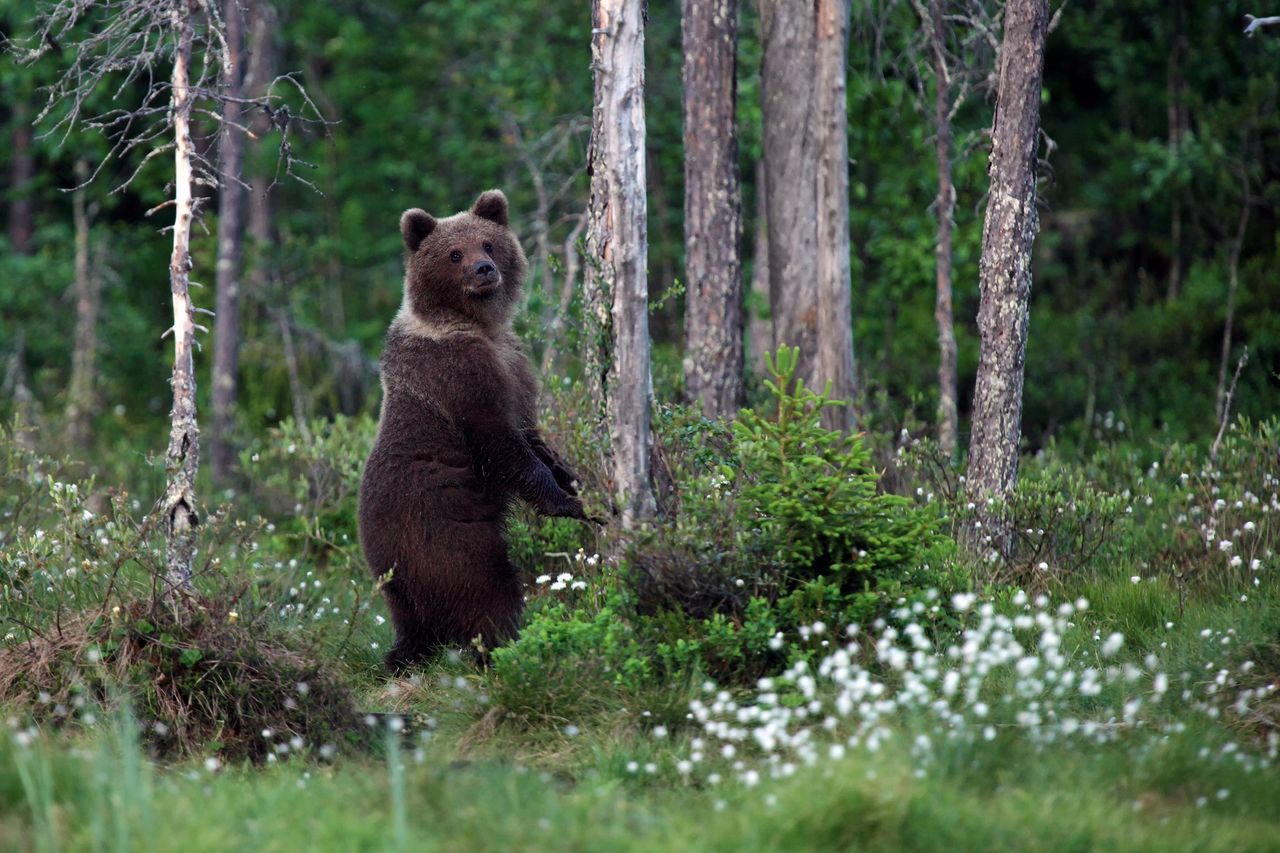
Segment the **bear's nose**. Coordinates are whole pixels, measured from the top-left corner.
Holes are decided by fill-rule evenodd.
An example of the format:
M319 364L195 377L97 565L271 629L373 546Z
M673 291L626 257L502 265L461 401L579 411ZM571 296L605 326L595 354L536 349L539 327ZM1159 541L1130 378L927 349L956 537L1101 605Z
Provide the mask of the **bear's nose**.
M493 263L487 260L483 260L476 263L473 268L473 273L479 276L489 276L493 274L496 269Z

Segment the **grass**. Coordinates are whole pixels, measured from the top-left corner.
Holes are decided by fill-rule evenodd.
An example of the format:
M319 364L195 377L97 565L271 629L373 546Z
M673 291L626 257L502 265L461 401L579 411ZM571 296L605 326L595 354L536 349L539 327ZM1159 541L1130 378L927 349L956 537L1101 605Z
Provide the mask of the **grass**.
M751 737L729 740L691 718L691 700L722 704L717 717L732 722L760 697L748 676L707 688L705 666L636 678L614 667L649 649L628 632L605 565L567 563L590 587L579 592L532 584L543 632L483 672L457 656L439 659L408 678L388 679L379 665L392 633L364 575L352 537L350 484L329 494L315 485L316 458L288 455L311 479L271 468L276 489L315 505L276 530L269 522L210 521L198 608L167 614L146 605L156 541L132 525L122 497L111 522L82 513L86 494L49 485L17 507L24 514L0 532L0 613L24 621L0 647L0 849L65 850L767 850L1280 850L1280 733L1280 589L1274 552L1278 514L1255 503L1223 509L1218 531L1263 568L1233 571L1228 550L1205 549L1198 529L1217 494L1208 480L1189 499L1173 472L1141 511L1150 542L1118 522L1112 539L1078 570L1032 575L1028 597L1007 586L976 584L977 608L948 610L949 592L930 599L942 613L897 616L899 650L910 650L904 625L918 619L940 648L953 643L984 601L1011 620L1085 598L1090 606L1061 622L1060 646L1072 669L1104 672L1100 691L1052 694L1053 680L1028 688L1050 665L1038 624L1025 623L983 684L992 717L945 718L922 702L895 704L884 739L845 748L857 714L823 727L838 685L819 683L820 712L787 724L816 745L811 765L794 749L764 749ZM526 557L554 551L533 573L563 569L575 529L522 524L514 532ZM860 662L896 697L909 680L875 658L876 628L864 626ZM1099 721L1109 734L1096 739L1063 735L1056 727L1067 716ZM48 465L25 456L0 482L17 489ZM1182 537L1176 571L1159 560L1166 519ZM1274 476L1225 471L1275 505ZM841 645L840 624L812 636L789 634L787 643ZM1080 489L1075 500L1122 515L1121 502ZM1041 702L1042 732L1014 721L1028 701ZM1034 512L1068 512L1070 502L1058 495ZM323 454L351 453L341 432ZM794 712L805 704L793 689L781 702ZM1124 635L1118 653L1103 653L1108 636ZM991 742L980 734L988 721L1001 727ZM1030 676L1014 664L1039 654ZM1168 679L1167 694L1152 689L1157 672ZM1050 608L1033 604L1040 590L1052 596ZM941 676L923 680L936 700Z
M461 766L450 762L447 744L405 757L401 774L393 761L353 760L330 766L292 762L263 768L237 767L211 772L196 763L154 768L118 735L125 725L69 748L40 743L0 748L0 766L12 768L0 777L0 839L9 849L226 850L366 849L371 850L582 850L975 849L1077 850L1275 850L1274 771L1250 773L1227 764L1194 788L1167 782L1164 762L1192 749L1190 741L1135 763L1123 744L1084 755L1062 750L988 764L957 755L952 768L918 778L909 755L895 748L871 757L833 762L794 778L753 788L702 789L634 782L597 768L572 781L516 762L491 759ZM15 785L15 775L36 780Z

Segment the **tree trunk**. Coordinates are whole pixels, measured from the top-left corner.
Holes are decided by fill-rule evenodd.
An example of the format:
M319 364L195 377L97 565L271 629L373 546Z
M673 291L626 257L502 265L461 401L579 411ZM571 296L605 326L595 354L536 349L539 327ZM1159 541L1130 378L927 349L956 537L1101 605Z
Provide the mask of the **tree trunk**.
M96 324L100 301L100 274L92 268L90 260L90 231L93 213L87 209L84 187L78 186L73 195L73 213L75 232L75 282L76 328L66 412L66 426L68 445L82 453L88 450L91 435L90 424L96 408L95 391L96 357ZM76 162L75 172L77 184L82 185L90 175L89 164L82 159Z
M212 400L213 432L211 446L211 461L214 478L223 483L229 482L235 457L232 437L235 419L239 341L239 296L242 251L244 194L241 176L243 157L243 135L236 125L240 123L241 105L228 100L223 103L222 116L223 123L219 157L222 176L219 195L218 249L216 279L215 337ZM240 0L226 0L223 11L229 75L226 81L225 96L237 99L243 98L243 31Z
M189 241L193 212L190 120L193 104L188 75L193 43L193 6L188 2L180 2L172 10L172 25L178 44L174 59L172 94L172 110L175 150L175 216L170 272L173 319L174 361L172 376L173 400L170 441L166 457L167 487L162 502L168 537L166 576L169 595L190 586L198 520L194 490L198 463L198 433L196 417L196 387L193 363L194 309L189 290L189 272L191 265Z
M774 344L799 347L800 361L796 374L810 386L821 388L817 359L818 327L816 196L817 178L816 136L813 129L816 108L814 86L817 71L813 3L802 0L759 0L762 49L761 98L768 239L769 290Z
M958 423L957 388L957 346L954 328L952 296L952 234L955 199L951 161L952 134L950 114L951 104L950 78L946 60L945 0L930 0L929 6L935 85L935 147L938 175L938 192L935 205L937 218L935 322L938 330L939 352L939 444L948 458L954 455L957 444Z
M1048 0L1011 0L1006 4L995 115L989 164L990 189L985 218L980 266L980 303L978 321L981 348L973 407L973 423L967 479L969 493L978 504L978 519L984 527L974 529L967 540L976 552L990 547L1006 554L1010 540L1002 512L987 508L986 498L1005 499L1016 481L1031 278L1031 255L1038 224L1036 205L1036 156L1039 134L1039 108L1048 12Z
M1228 265L1229 281L1225 312L1225 318L1216 395L1216 414L1219 422L1230 415L1227 409L1227 379L1233 335L1234 315L1237 299L1240 257L1248 225L1250 213L1250 190L1247 171L1245 168L1242 186L1243 194L1241 212L1235 237L1229 251Z
M591 184L586 267L587 326L587 374L598 412L602 409L608 426L612 486L624 528L632 528L655 511L649 475L650 444L649 421L650 376L647 301L647 229L644 90L644 12L642 0L593 0L593 64L595 88L589 167Z
M833 397L847 402L846 406L824 408L821 421L829 429L849 431L855 428L854 405L855 382L852 326L849 218L847 103L847 52L850 23L850 0L816 0L816 39L817 45L816 106L817 202L818 378L830 382Z
M748 317L748 335L750 343L750 364L753 371L762 371L765 364L765 354L776 350L771 317L761 311L761 307L769 305L769 255L764 166L763 159L756 163L756 219L751 284L752 302Z
M1181 56L1186 47L1184 32L1184 10L1181 0L1170 3L1173 22L1167 68L1167 89L1168 149L1172 158L1178 157L1180 147L1187 125L1187 116L1185 100L1186 82L1181 73ZM1170 264L1167 300L1171 303L1179 299L1182 277L1181 243L1183 228L1183 208L1181 187L1174 186L1171 191L1170 238Z
M848 178L846 64L850 9L848 0L760 0L763 55L762 106L770 295L774 343L800 347L799 377L818 391L831 380L833 397L851 402L854 392L848 225ZM852 407L824 411L825 425L848 429L853 423Z
M10 157L10 202L8 214L8 238L10 251L18 255L30 254L34 227L34 215L31 194L31 185L35 172L35 164L32 152L32 131L27 103L20 99L12 101L12 135Z
M684 367L686 399L699 402L708 418L733 415L743 400L743 344L741 264L739 245L741 230L741 199L737 169L736 92L737 0L683 0L682 25L683 47L683 111L684 119L686 312Z

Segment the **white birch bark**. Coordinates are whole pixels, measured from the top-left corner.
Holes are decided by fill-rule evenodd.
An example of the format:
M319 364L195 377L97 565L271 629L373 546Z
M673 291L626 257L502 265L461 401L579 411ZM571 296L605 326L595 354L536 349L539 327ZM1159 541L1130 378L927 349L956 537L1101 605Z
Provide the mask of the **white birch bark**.
M197 523L195 488L199 445L196 418L196 391L193 357L195 328L194 309L189 290L189 273L191 266L189 243L193 212L190 120L192 111L192 95L189 85L189 69L193 39L193 6L188 2L179 2L172 11L172 29L179 43L174 57L172 85L172 111L175 148L175 215L170 271L174 350L172 378L173 399L170 440L166 456L167 488L161 500L168 536L166 567L167 593L172 594L190 587Z
M594 0L592 48L595 89L589 170L591 178L586 274L587 315L589 320L586 364L590 386L607 422L612 488L623 527L630 529L654 513L654 503L649 474L650 448L649 406L650 390L647 272L647 223L644 90L644 3L640 0Z

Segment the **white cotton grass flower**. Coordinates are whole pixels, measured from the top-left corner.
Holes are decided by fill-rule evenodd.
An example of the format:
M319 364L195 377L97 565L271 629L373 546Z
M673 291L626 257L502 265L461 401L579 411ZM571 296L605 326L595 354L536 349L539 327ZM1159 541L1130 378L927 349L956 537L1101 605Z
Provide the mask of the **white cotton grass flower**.
M890 619L877 619L866 636L831 647L830 653L813 663L801 658L780 675L759 679L754 692L744 697L704 683L701 697L690 702L688 717L702 729L676 767L687 779L699 774L711 786L725 778L750 787L751 771L780 780L823 761L839 761L853 751L878 752L886 743L905 735L917 776L924 774L946 743L980 744L1008 738L1021 738L1037 748L1068 740L1090 744L1111 743L1128 731L1170 734L1186 723L1167 717L1172 702L1215 719L1225 711L1244 716L1253 701L1280 688L1240 691L1231 672L1211 663L1208 678L1196 682L1190 673L1178 677L1165 671L1157 652L1147 653L1140 662L1123 660L1124 635L1094 633L1092 642L1065 642L1070 634L1080 635L1073 619L1090 608L1086 598L1052 604L1047 596L1014 595L1010 614L973 594L961 593L952 598L961 626L953 640L940 644L921 616L929 609L902 601ZM1269 749L1280 754L1280 734ZM787 642L780 633L774 637L784 649ZM916 721L903 731L904 718Z

